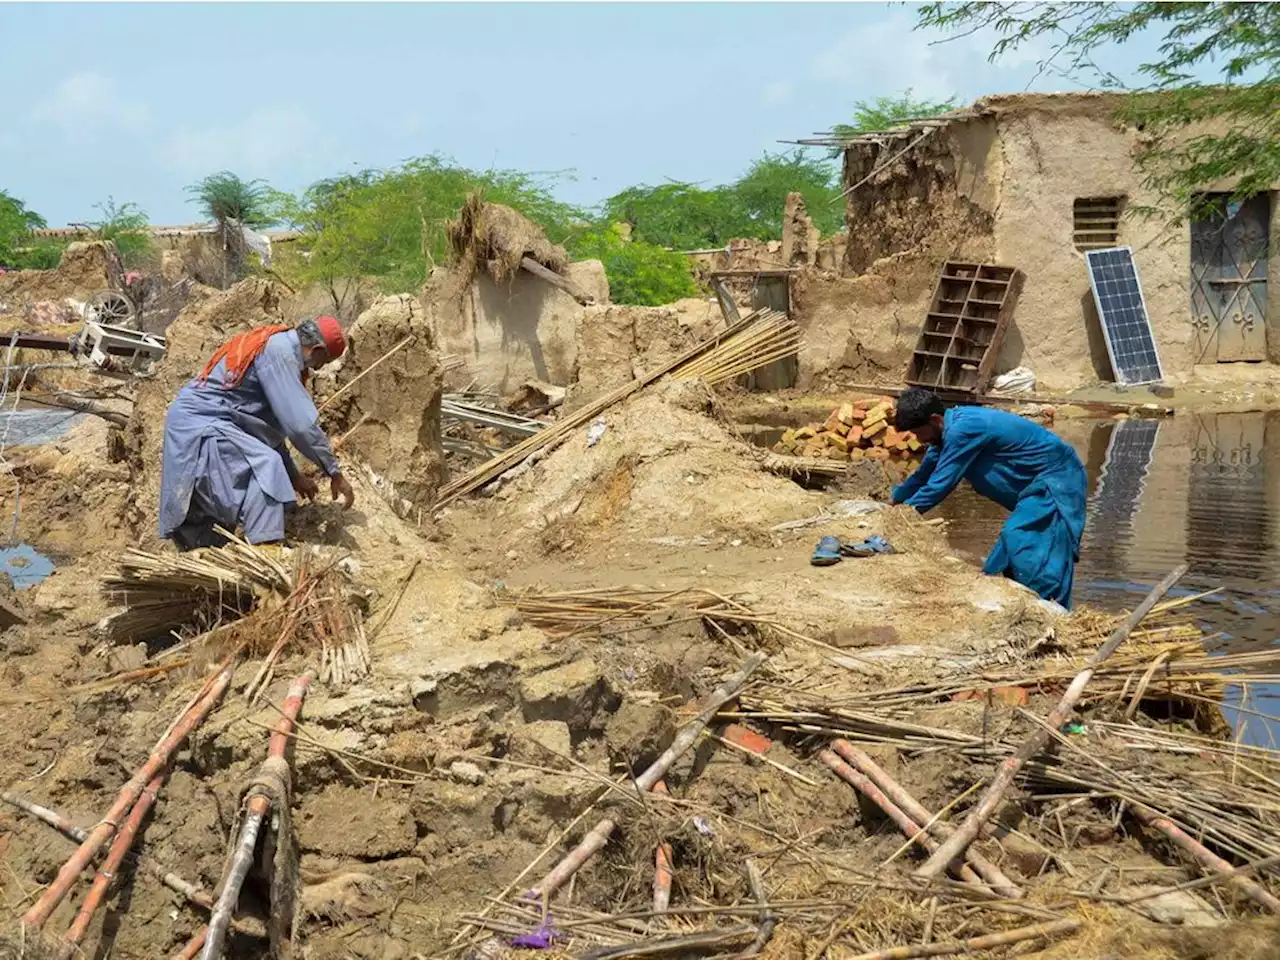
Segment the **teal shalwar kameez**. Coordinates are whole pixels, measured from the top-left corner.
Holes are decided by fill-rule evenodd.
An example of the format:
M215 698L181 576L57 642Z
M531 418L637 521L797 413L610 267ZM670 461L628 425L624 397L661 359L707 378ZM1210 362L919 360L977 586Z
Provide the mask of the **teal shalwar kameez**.
M1087 482L1084 467L1073 449L1050 431L1022 417L1002 411L977 407L955 407L944 414L941 442L932 444L918 469L892 492L895 503L905 503L924 513L939 504L965 478L977 492L1012 511L985 562L984 573L1009 577L1037 592L1042 597L1070 608L1074 569L1085 524Z

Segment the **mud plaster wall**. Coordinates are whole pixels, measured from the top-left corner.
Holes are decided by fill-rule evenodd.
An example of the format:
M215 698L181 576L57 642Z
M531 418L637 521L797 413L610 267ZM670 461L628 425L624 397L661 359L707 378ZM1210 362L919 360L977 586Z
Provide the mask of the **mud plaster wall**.
M476 379L476 388L506 393L531 377L562 386L571 382L577 360L576 331L586 309L565 292L521 270L509 284L498 284L482 272L469 287L459 289L457 277L446 271L438 271L424 289L421 298L434 324L441 354L462 359L464 366L449 373L448 385L460 387ZM597 260L570 263L565 276L601 304L608 302L608 286L603 267Z
M993 227L1001 163L996 124L979 121L943 135L935 131L900 161L892 162L848 196L846 210L847 235L842 278L808 271L797 276L792 289L793 312L803 332L798 386L804 388L838 387L853 381L900 380L918 336L944 259L990 260L994 253ZM845 151L845 185L858 184L903 144L888 147L866 145Z
M845 273L851 275L863 274L882 258L904 253L929 253L940 259L976 259L988 255L1001 173L998 133L995 122L981 120L929 133L901 158L892 161L865 183L861 182L905 145L893 140L886 146L859 143L844 152L844 180L846 187L861 183L846 199L847 244L845 254Z
M1157 198L1142 189L1133 159L1134 136L1111 121L1109 108L1099 101L1091 112L1016 112L1000 118L1003 169L1000 202L995 221L996 260L1022 269L1026 277L1014 319L996 368L1002 371L1024 364L1034 370L1040 386L1052 390L1114 379L1090 290L1084 254L1075 250L1072 241L1073 201L1079 197L1126 196L1126 206L1154 204ZM1177 382L1190 375L1197 356L1190 322L1189 228L1170 229L1161 221L1125 216L1120 223L1119 244L1132 246L1166 379Z
M664 306L610 305L586 308L576 328L576 362L565 410L573 410L590 400L659 368L722 327L723 317L715 300L689 298Z
M379 297L348 330L349 349L333 372L334 385L339 389L364 371L369 371L335 403L338 420L348 429L355 428L344 448L391 485L393 507L401 500L422 508L433 504L444 470L440 423L441 380L439 359L434 344L434 332L418 299L410 295ZM386 358L389 351L410 335L413 340ZM372 368L384 356L385 361Z

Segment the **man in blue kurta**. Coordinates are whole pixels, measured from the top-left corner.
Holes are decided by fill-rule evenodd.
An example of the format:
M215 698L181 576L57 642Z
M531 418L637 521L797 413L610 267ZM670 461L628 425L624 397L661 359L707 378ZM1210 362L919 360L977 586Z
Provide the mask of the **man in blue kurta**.
M1045 599L1070 607L1074 569L1084 528L1087 482L1084 467L1072 447L1048 430L1012 413L974 406L947 409L933 392L911 387L899 397L895 419L896 429L912 431L929 448L918 469L892 492L892 502L908 504L923 513L940 503L965 478L977 492L1012 511L985 562L984 574L1003 575L1029 587Z
M318 412L304 384L309 371L343 355L346 340L335 317L319 317L293 328L266 325L237 335L214 354L201 374L184 386L170 406L165 421L160 504L159 533L183 550L224 543L214 526L233 531L239 526L249 544L273 543L284 539L285 507L299 496L310 500L318 494L317 482L300 472L286 446L286 439L329 477L333 499L342 498L349 509L355 497L318 422Z

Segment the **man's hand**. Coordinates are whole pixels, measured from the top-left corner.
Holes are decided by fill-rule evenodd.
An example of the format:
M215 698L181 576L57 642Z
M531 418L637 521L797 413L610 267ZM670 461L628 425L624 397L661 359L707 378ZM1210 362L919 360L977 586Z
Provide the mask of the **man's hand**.
M310 501L314 500L318 496L319 490L319 486L315 479L303 473L299 473L293 481L293 486L298 496L305 500Z
M344 509L350 509L353 505L355 501L354 491L350 484L341 473L335 473L330 477L331 485L331 492L332 496L335 501L341 497L344 502Z

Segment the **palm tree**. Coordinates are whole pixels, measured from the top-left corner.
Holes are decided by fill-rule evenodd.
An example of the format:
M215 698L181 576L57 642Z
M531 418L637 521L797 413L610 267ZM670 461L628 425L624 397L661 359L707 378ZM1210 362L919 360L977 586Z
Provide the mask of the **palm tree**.
M247 181L227 170L210 175L186 188L205 216L214 221L222 248L226 252L228 280L233 282L244 276L245 248L241 227L260 229L277 221L271 210L272 191L265 181L258 179Z

